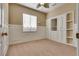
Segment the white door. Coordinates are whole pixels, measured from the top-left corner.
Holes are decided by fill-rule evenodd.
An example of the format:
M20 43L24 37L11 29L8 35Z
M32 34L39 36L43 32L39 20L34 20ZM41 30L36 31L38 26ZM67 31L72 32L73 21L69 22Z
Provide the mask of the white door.
M62 33L62 24L63 26L62 22L63 24L62 20L62 16L61 15L57 17L58 21L57 19L58 23L57 22L58 33L58 42L61 42L62 44L62 36L63 38Z
M0 55L5 55L7 51L9 45L8 34L8 4L0 4Z
M58 41L62 43L66 43L66 14L62 14L64 15L61 15L57 17L58 19L58 28L57 26L58 30Z
M77 29L76 30L78 34L79 32L79 3L77 3L76 6L76 14L75 12L76 17L75 17L77 24ZM79 57L79 38L77 38L77 54Z
M2 24L1 19L1 3L0 5L0 56L2 52L2 47L1 49L2 44L1 43L2 43L1 38L2 40L1 33L1 26L2 26L1 22Z
M58 41L58 25L57 24L58 23L58 20L57 17L55 17L50 20L50 38L51 38L51 40ZM57 29L52 29L52 27L57 28ZM54 21L54 22L51 22ZM57 20L55 21L55 20ZM54 24L53 23L54 23ZM53 25L52 25L53 24Z
M51 30L51 19L47 19L46 21L46 25L47 37L48 39L52 39L51 36L52 36L51 33L52 33Z
M61 32L62 35L61 36L62 41L61 39L62 43L66 43L66 14L63 14L61 18L62 19L62 23Z

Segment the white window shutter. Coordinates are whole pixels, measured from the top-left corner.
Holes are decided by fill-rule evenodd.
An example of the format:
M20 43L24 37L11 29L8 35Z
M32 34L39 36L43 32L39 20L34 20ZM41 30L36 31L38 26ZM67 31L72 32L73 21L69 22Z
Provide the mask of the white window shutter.
M32 15L24 14L23 15L23 32L27 32L36 31L37 29L37 17Z
M31 16L31 31L36 31L37 29L37 17L35 16Z
M28 31L30 31L30 15L24 14L23 15L23 32Z

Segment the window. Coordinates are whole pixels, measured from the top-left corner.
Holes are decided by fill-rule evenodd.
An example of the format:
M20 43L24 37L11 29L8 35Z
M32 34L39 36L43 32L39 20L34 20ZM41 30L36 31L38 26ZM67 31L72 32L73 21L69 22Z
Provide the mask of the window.
M51 30L53 31L57 31L57 18L53 19L51 21Z
M26 32L36 31L37 29L37 16L30 15L26 14L23 13L23 31Z

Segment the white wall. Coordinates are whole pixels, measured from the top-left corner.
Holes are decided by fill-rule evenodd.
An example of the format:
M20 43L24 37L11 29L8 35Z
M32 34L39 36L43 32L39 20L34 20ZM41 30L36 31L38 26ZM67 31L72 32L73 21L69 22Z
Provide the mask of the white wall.
M65 43L64 41L65 41L63 38L62 34L63 35L62 31L63 32L61 29L64 29L60 26L62 26L62 19L60 19L61 14L60 16L53 17L49 19L46 20L46 27L47 31L46 29L47 37L48 39L56 41L56 42ZM51 19L55 19L53 18L57 18L57 31L52 31L51 28ZM65 32L64 35L66 34ZM62 36L62 37L61 38L61 36Z
M50 24L51 24L50 19L49 19L46 21L46 27L45 26L38 26L38 30L36 32L25 33L23 32L22 25L11 25L10 23L9 28L10 30L9 30L10 32L9 32L10 33L10 44L16 44L16 43L28 42L28 41L32 41L32 40L39 40L40 39L48 38L48 39L54 40L54 41L60 42L60 43L65 43L66 42L66 40L63 40L63 38L64 36L62 36L62 35L65 35L60 32L60 28L59 28L60 26L59 26L61 24L62 21L59 20L59 21L57 21L59 24L57 24L57 27L58 27L58 31L51 31L51 28L50 27L51 27ZM75 43L76 42L76 40L74 41L74 46L76 46L77 45L77 43ZM61 36L60 33L61 33ZM59 21L60 21L60 22ZM62 29L62 28L61 29Z
M66 39L66 14L61 14L63 15L59 15L55 17L53 17L51 18L46 20L46 28L47 30L46 29L47 37L48 39L53 40L57 42L58 42L62 43L67 44ZM57 31L52 31L51 28L51 19L54 19L52 18L57 18ZM72 46L77 47L77 40L75 35L76 33L76 28L77 30L76 26L78 25L74 24L74 34L73 39L74 37L73 44Z
M75 13L76 25L77 23L76 28L77 26L76 33L78 33L79 31L79 3L76 4L75 12L76 11ZM77 41L77 54L79 57L79 39L77 39L76 43Z
M10 25L12 24L9 25L10 33L9 31L10 35L10 44L14 44L19 43L26 42L34 40L38 40L41 39L46 38L46 27L44 26L38 26L38 28L36 32L24 33L22 27L22 25Z
M59 41L57 40L58 38L58 31L51 31L51 19L47 19L46 22L46 31L47 35L46 35L48 39L54 40L55 41Z

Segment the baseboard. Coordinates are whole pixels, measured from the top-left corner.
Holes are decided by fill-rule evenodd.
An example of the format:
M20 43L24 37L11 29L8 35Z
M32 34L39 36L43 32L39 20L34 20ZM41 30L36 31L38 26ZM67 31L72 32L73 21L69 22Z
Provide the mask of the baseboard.
M77 48L76 46L70 45L66 43L60 42L53 40L49 39L49 40L54 41L58 43L64 44L70 46Z
M60 42L53 40L46 38L41 38L41 39L37 39L26 41L16 41L12 43L11 41L10 46L13 45L19 44L26 43L34 41L42 40L42 39L46 39L57 42L58 43L63 44L74 47L76 48L76 46L70 45L69 44Z
M5 49L4 53L3 51L3 56L6 56L9 46L8 45Z
M43 39L47 39L45 38L39 38L41 39L37 39L26 41L18 41L12 42L11 41L10 46L13 45L19 44L26 43L33 41L42 40Z

